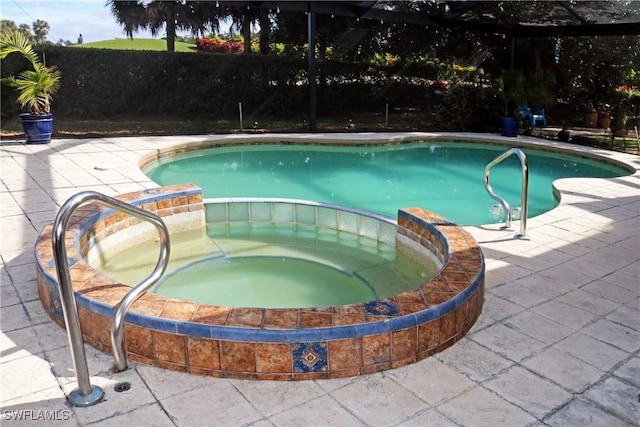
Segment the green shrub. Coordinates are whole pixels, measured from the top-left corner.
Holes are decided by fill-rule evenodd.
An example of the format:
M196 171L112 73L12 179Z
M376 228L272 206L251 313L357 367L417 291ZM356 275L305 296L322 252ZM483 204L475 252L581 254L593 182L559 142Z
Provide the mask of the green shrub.
M484 132L495 132L500 127L501 103L499 95L495 87L488 85L461 83L463 84L452 85L441 103L435 109L434 127L444 130L450 130Z
M244 115L248 119L258 116L288 119L305 117L308 113L309 101L307 61L301 58L278 55L243 55L207 53L179 53L101 49L72 49L61 47L50 47L46 52L48 64L57 66L62 72L61 84L53 105L53 112L58 116L93 118L121 117L128 115L165 115L219 119L232 119L238 117L238 103L242 103ZM383 112L387 101L396 109L411 108L422 110L434 101L426 94L430 79L437 78L439 67L431 63L406 66L381 66L333 61L318 61L317 110L319 114L334 116L364 112ZM2 115L6 117L17 114L16 106L3 101L7 90L3 87ZM3 66L2 75L14 72L21 64L7 62Z

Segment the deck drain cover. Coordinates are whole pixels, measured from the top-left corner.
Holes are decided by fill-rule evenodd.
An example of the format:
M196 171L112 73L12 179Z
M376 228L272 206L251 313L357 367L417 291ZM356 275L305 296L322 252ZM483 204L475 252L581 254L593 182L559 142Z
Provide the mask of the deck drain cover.
M118 392L122 392L127 391L131 388L131 384L128 382L121 382L123 383L119 383L114 386L114 391Z

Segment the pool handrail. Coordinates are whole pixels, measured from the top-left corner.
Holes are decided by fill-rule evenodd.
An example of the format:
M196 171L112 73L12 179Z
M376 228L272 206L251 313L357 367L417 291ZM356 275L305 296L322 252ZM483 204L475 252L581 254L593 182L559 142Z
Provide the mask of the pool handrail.
M514 236L517 239L526 239L526 227L528 211L528 170L529 172L528 162L525 153L520 149L515 147L506 151L487 164L484 170L484 181L485 189L492 198L501 204L505 212L506 220L504 228L510 228L512 221L512 213L509 205L505 199L494 193L490 184L490 171L492 167L498 164L513 154L517 155L520 161L522 170L521 203L520 232Z
M76 194L67 200L60 209L54 221L52 237L53 254L58 278L58 286L63 314L69 341L75 371L78 383L78 387L69 393L68 399L72 405L83 407L90 406L100 402L104 397L104 392L102 388L91 385L75 296L71 283L66 246L66 233L70 218L77 208L92 202L96 202L152 223L158 229L160 236L160 255L157 265L150 276L130 291L121 302L116 310L112 326L112 343L117 367L126 367L126 356L122 348L122 333L124 317L130 304L162 276L167 266L169 255L169 234L166 226L159 216L100 193L93 191L84 191Z

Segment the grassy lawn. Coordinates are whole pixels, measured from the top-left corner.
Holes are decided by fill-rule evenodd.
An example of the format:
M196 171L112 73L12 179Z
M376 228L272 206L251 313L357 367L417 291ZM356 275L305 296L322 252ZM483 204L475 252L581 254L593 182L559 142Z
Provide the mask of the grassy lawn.
M140 135L178 135L240 132L239 119L214 120L204 118L187 120L179 117L133 117L129 116L115 117L103 120L54 116L54 137L84 137ZM385 117L381 114L372 113L370 114L358 114L348 118L339 117L335 118L330 117L318 118L317 127L319 131L335 132L348 131L394 131L431 130L423 114L394 114L389 117L388 125L385 129ZM258 117L244 120L242 131L251 132L308 132L308 124L301 120L289 120ZM20 138L24 135L19 117L14 117L3 121L0 131L0 137L4 139ZM353 120L353 126L349 126L349 119Z
M128 50L167 51L166 39L140 39L136 38L132 39L124 38L122 39L118 38L113 40L107 40L95 42L72 45L68 47L79 48L94 48L105 49ZM175 52L195 52L195 44L186 43L177 41L175 43Z

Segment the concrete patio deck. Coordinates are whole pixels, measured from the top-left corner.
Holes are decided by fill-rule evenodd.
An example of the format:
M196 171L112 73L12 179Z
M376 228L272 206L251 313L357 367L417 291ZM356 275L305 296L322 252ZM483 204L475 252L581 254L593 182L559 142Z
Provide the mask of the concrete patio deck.
M498 226L466 227L482 247L486 261L486 301L480 319L465 338L440 354L402 368L354 378L293 382L254 381L211 378L164 370L135 363L127 372L111 374L112 357L86 346L92 383L105 388L104 402L82 409L70 406L64 395L77 386L65 331L48 318L38 299L33 248L37 236L68 198L81 190L94 190L109 195L156 187L137 167L139 157L150 151L178 143L230 136L218 136L58 139L47 145L24 145L17 141L2 141L0 148L1 284L0 382L2 425L105 426L109 425L142 426L238 425L267 426L325 425L348 426L544 426L638 426L640 416L640 156L521 137L517 143L551 145L600 154L632 165L637 171L631 176L609 179L566 179L555 184L563 193L559 207L528 221L529 240L512 240L513 231L501 231ZM487 139L487 135L451 134L452 138ZM117 393L113 387L126 381L131 389ZM368 135L350 134L341 138L365 139ZM318 138L318 134L298 137Z

